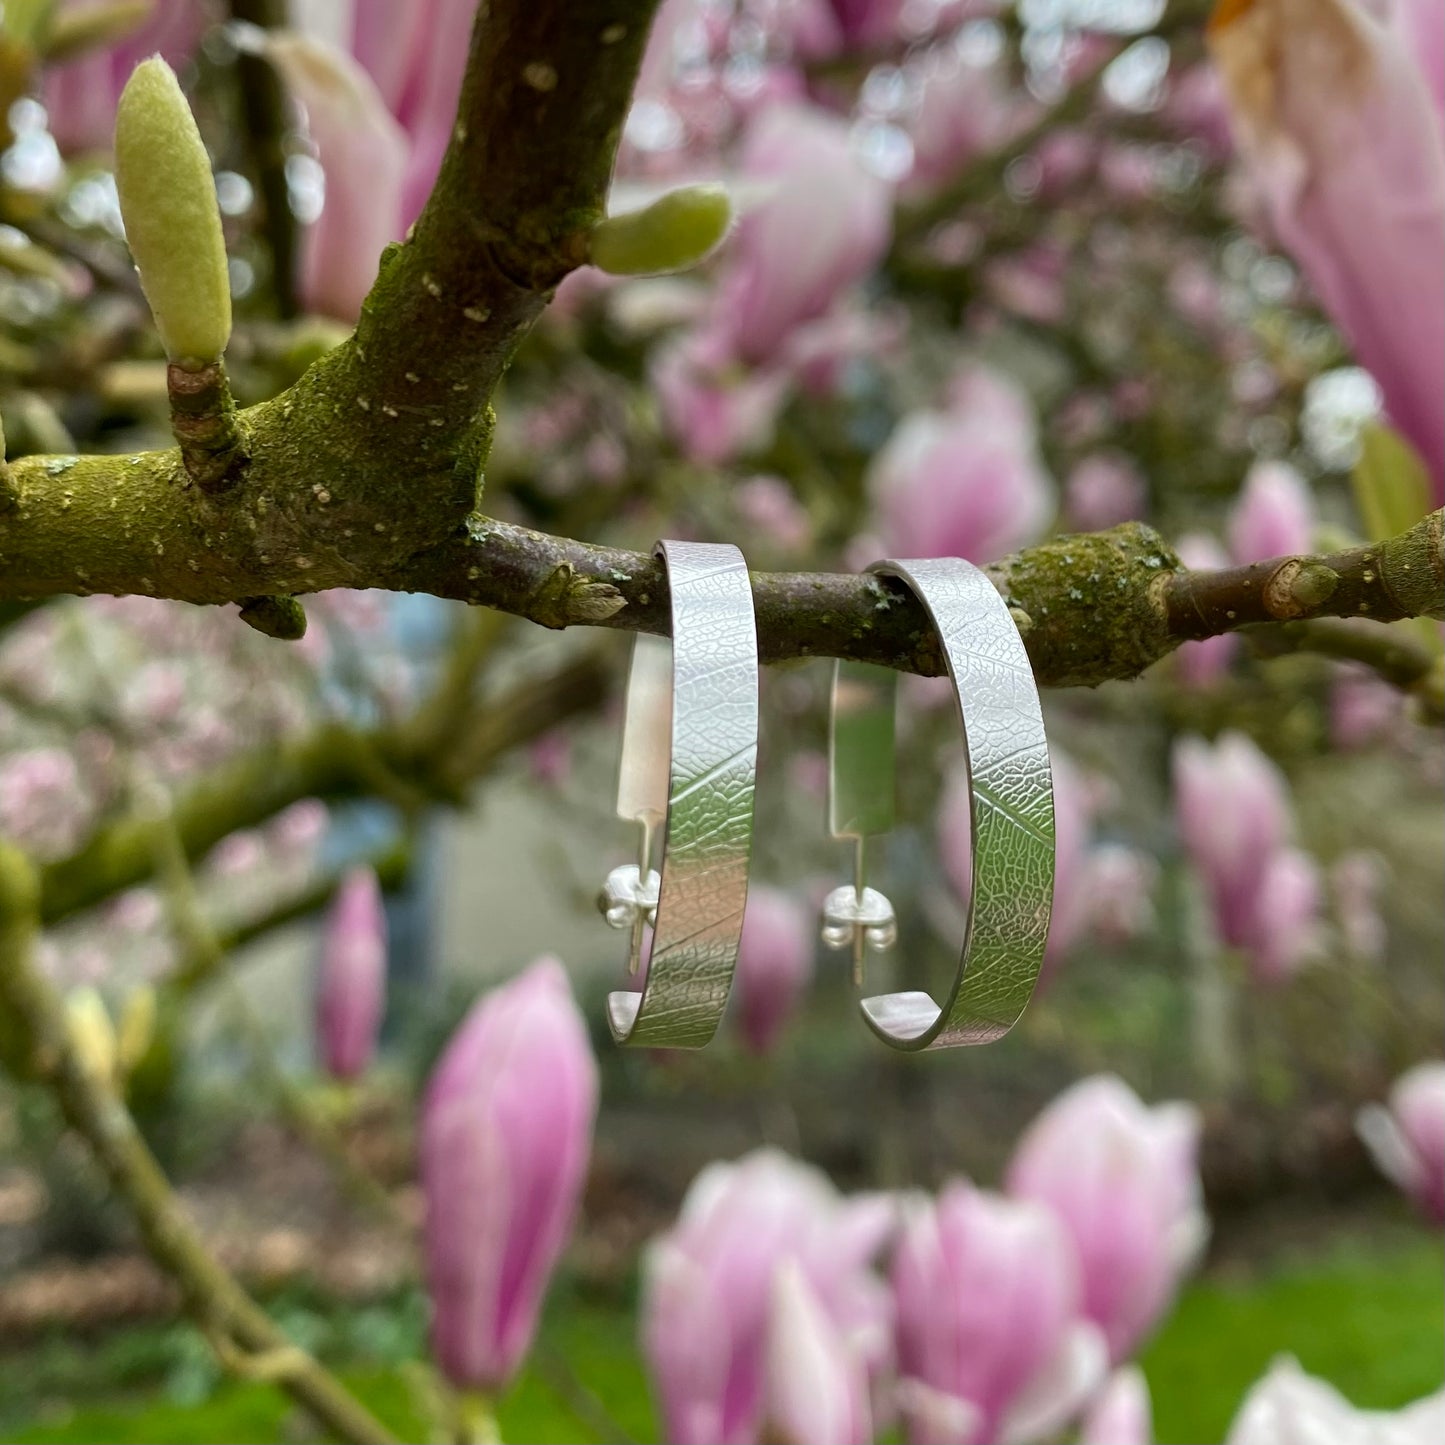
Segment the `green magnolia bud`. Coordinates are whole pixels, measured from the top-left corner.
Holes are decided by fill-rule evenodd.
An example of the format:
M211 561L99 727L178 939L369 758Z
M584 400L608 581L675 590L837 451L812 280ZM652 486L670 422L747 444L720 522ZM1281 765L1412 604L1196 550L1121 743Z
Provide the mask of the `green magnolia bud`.
M137 66L119 100L115 138L116 181L127 238L168 357L174 363L194 367L218 359L228 343L231 325L230 291L220 215L210 164L193 116L172 70L162 58L154 56Z
M590 233L590 261L601 270L617 275L663 274L687 269L703 260L722 240L732 219L731 203L725 187L713 184L698 184L673 190L641 210L605 219Z

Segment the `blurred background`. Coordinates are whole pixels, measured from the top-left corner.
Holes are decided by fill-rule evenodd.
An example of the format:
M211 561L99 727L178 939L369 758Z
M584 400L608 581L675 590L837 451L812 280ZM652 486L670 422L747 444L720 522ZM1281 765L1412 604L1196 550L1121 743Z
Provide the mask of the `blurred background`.
M749 1268L767 1281L823 1218L874 1198L908 1202L849 1270L883 1295L876 1351L823 1300L867 1377L877 1438L1206 1442L1292 1439L1241 1433L1240 1400L1283 1353L1363 1410L1396 1411L1441 1387L1445 1025L1440 626L1230 636L1186 645L1137 681L1044 694L1059 812L1058 891L1045 979L1023 1023L996 1046L920 1058L889 1053L862 1026L844 959L818 943L816 909L852 862L826 832L827 661L765 671L752 891L737 986L722 1037L702 1054L617 1050L602 1020L626 952L594 907L599 884L636 846L613 810L626 639L581 628L564 634L423 596L331 592L306 598L307 637L287 645L242 627L234 612L126 596L0 603L0 827L42 870L42 970L64 996L76 1045L128 1108L208 1244L286 1329L406 1439L447 1438L444 1384L478 1386L455 1356L435 1260L485 1255L486 1216L439 1224L436 1189L481 1201L523 1176L567 1215L566 1134L510 1135L506 1160L445 1180L428 1133L427 1078L470 1012L562 964L590 1039L557 1070L600 1071L595 1131L577 1136L576 1226L520 1269L547 1298L535 1346L483 1371L503 1440L793 1439L800 1430L776 1381L730 1421L687 1411L710 1388L665 1348L679 1253L721 1271L702 1350L773 1381L787 1307L738 1303ZM1382 541L1440 504L1445 17L1435 0L1220 5L1178 0L664 0L621 147L616 210L692 178L726 180L741 217L714 260L684 277L622 282L587 268L569 277L505 380L483 504L491 514L566 536L645 549L659 536L737 541L755 569L852 570L888 554L993 559L1056 534L1144 521L1197 567ZM385 243L401 237L427 196L454 114L473 3L7 2L0 48L0 408L10 457L166 446L165 365L123 241L108 148L118 91L138 59L159 49L180 75L213 158L238 321L227 361L243 404L274 396L351 329ZM274 1379L211 1348L49 1094L0 1075L0 1433L11 1442L321 1439ZM899 910L900 947L870 964L881 985L942 988L957 963L970 865L960 735L947 686L905 677L899 694L899 807L875 880ZM1043 1297L1107 1342L1065 1407L1027 1424L1019 1404L1055 1354ZM771 1149L710 1181L763 1236L804 1195L812 1212L790 1246L698 1241L701 1171ZM995 1342L1001 1363L966 1381L929 1375L928 1330ZM1048 1284L1005 1242L1026 1200L1069 1255ZM928 1217L941 1244L923 1273L980 1315L937 1322L907 1280ZM967 1423L940 1424L896 1378L972 1403ZM998 1264L991 1275L948 1251L954 1226ZM1419 225L1388 223L1425 194Z

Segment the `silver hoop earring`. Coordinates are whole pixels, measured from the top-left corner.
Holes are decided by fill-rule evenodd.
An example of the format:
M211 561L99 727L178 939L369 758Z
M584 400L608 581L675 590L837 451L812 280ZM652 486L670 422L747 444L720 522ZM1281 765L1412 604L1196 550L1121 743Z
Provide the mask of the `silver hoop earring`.
M614 1039L621 1044L698 1048L710 1042L723 1015L735 968L748 888L758 732L758 657L752 594L746 563L734 545L662 541L656 546L670 577L672 641L641 634L635 641L630 672L618 791L617 815L640 826L638 863L611 871L598 902L609 925L631 931L629 969L639 970L646 923L655 929L643 990L610 993L607 1014ZM652 870L653 841L662 830L661 872Z
M972 888L962 951L951 989L941 1006L925 991L908 991L862 998L859 1006L870 1027L887 1045L909 1051L994 1042L1015 1025L1033 994L1047 941L1054 883L1054 815L1051 772L1037 687L1021 638L1005 604L985 574L961 558L877 562L869 571L902 579L923 604L937 631L963 723L972 820ZM867 838L892 828L896 674L880 667L839 661L835 673L831 729L830 824L834 836L854 841L854 882L834 890L823 906L823 940L832 947L853 947L855 980L860 986L866 950L891 946L897 936L892 905L866 884Z

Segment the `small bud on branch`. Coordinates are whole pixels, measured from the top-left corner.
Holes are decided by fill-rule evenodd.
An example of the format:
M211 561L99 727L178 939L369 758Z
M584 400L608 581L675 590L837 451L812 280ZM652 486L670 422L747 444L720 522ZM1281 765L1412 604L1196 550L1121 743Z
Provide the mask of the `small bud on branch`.
M733 216L727 189L717 184L698 184L672 190L645 208L605 219L591 233L588 256L592 264L610 274L628 276L664 274L688 269L705 259L724 238Z

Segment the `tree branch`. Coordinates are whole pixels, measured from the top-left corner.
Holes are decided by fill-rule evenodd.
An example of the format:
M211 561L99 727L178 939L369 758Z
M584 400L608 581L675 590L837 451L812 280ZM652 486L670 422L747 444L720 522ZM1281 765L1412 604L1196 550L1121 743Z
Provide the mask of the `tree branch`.
M71 1127L86 1140L117 1194L130 1206L150 1253L178 1283L186 1310L201 1328L242 1368L252 1359L286 1360L275 1381L341 1439L364 1445L389 1445L395 1437L311 1356L296 1346L209 1252L179 1203L120 1098L105 1080L88 1068L73 1045L62 1000L33 962L33 945L38 926L37 880L26 858L10 844L0 843L0 1061L21 1079L41 1084L51 1091Z

